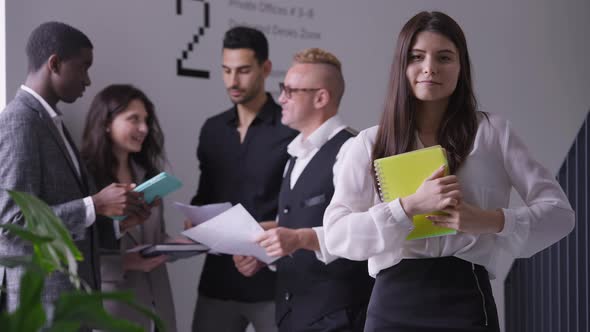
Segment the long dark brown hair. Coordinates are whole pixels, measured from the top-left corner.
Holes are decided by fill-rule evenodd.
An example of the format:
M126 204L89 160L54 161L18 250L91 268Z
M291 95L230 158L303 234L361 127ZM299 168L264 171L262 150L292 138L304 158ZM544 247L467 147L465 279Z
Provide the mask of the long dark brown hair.
M413 95L406 74L409 53L418 33L425 31L435 32L444 36L453 42L459 53L460 71L456 88L450 97L447 109L444 114L437 133L437 141L447 152L447 156L451 173L455 173L460 167L469 153L477 131L476 99L473 92L470 61L464 34L459 25L449 16L440 12L420 12L409 20L404 26L399 34L393 62L391 69L388 92L375 143L372 153L372 160L411 151L415 146L416 116L416 99Z
M130 154L130 159L146 170L146 177L157 175L165 160L164 147L164 137L155 113L154 105L142 91L131 85L117 84L108 86L98 93L93 100L87 115L83 135L83 140L81 154L89 170L98 185L102 187L117 181L115 170L117 169L118 162L113 152L113 143L106 130L116 116L125 110L133 100L138 100L143 103L148 114L147 121L148 133L144 141L140 152Z

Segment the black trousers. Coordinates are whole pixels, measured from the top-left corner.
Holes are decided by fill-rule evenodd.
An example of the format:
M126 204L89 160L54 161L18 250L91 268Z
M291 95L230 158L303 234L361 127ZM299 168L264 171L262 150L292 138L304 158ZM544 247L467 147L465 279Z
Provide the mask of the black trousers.
M5 288L6 290L5 285L1 284L0 285L0 313L6 312L7 310L7 298Z
M322 317L318 320L308 325L301 322L294 322L289 314L283 319L278 327L279 332L362 332L365 321L367 304L354 307L343 308Z
M443 258L405 259L398 264L378 273L368 308L365 332L488 332L500 332L496 307L492 292L488 274L484 267L453 257L441 257Z

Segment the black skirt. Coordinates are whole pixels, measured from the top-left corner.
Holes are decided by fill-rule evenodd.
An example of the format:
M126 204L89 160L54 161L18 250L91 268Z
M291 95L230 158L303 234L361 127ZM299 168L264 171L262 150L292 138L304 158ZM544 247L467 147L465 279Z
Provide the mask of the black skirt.
M378 272L368 308L365 332L416 332L463 332L500 332L496 308L487 271L484 267L453 257L443 257L439 258L415 259L404 259L399 264Z

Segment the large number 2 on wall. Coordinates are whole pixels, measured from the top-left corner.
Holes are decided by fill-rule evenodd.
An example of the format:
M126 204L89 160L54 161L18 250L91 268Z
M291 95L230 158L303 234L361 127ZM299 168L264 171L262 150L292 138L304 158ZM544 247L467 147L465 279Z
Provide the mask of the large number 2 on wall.
M181 76L185 76L197 78L210 79L210 71L206 70L191 68L184 67L184 62L188 57L189 53L194 52L195 45L199 43L199 38L203 36L206 28L207 30L210 26L209 21L209 13L210 7L208 1L200 0L192 0L204 3L203 4L203 19L204 25L198 27L198 32L192 35L192 39L188 43L186 47L182 52L180 58L177 59L177 75ZM182 0L176 0L176 5L177 15L182 15Z

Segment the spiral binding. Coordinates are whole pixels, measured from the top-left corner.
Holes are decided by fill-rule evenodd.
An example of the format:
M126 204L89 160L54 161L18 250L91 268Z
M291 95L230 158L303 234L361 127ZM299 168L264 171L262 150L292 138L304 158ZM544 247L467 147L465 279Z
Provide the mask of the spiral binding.
M387 193L386 190L386 185L384 181L384 177L382 176L383 172L381 167L377 160L374 161L374 166L376 175L378 188L380 197L383 202L387 202L391 201L391 199Z

